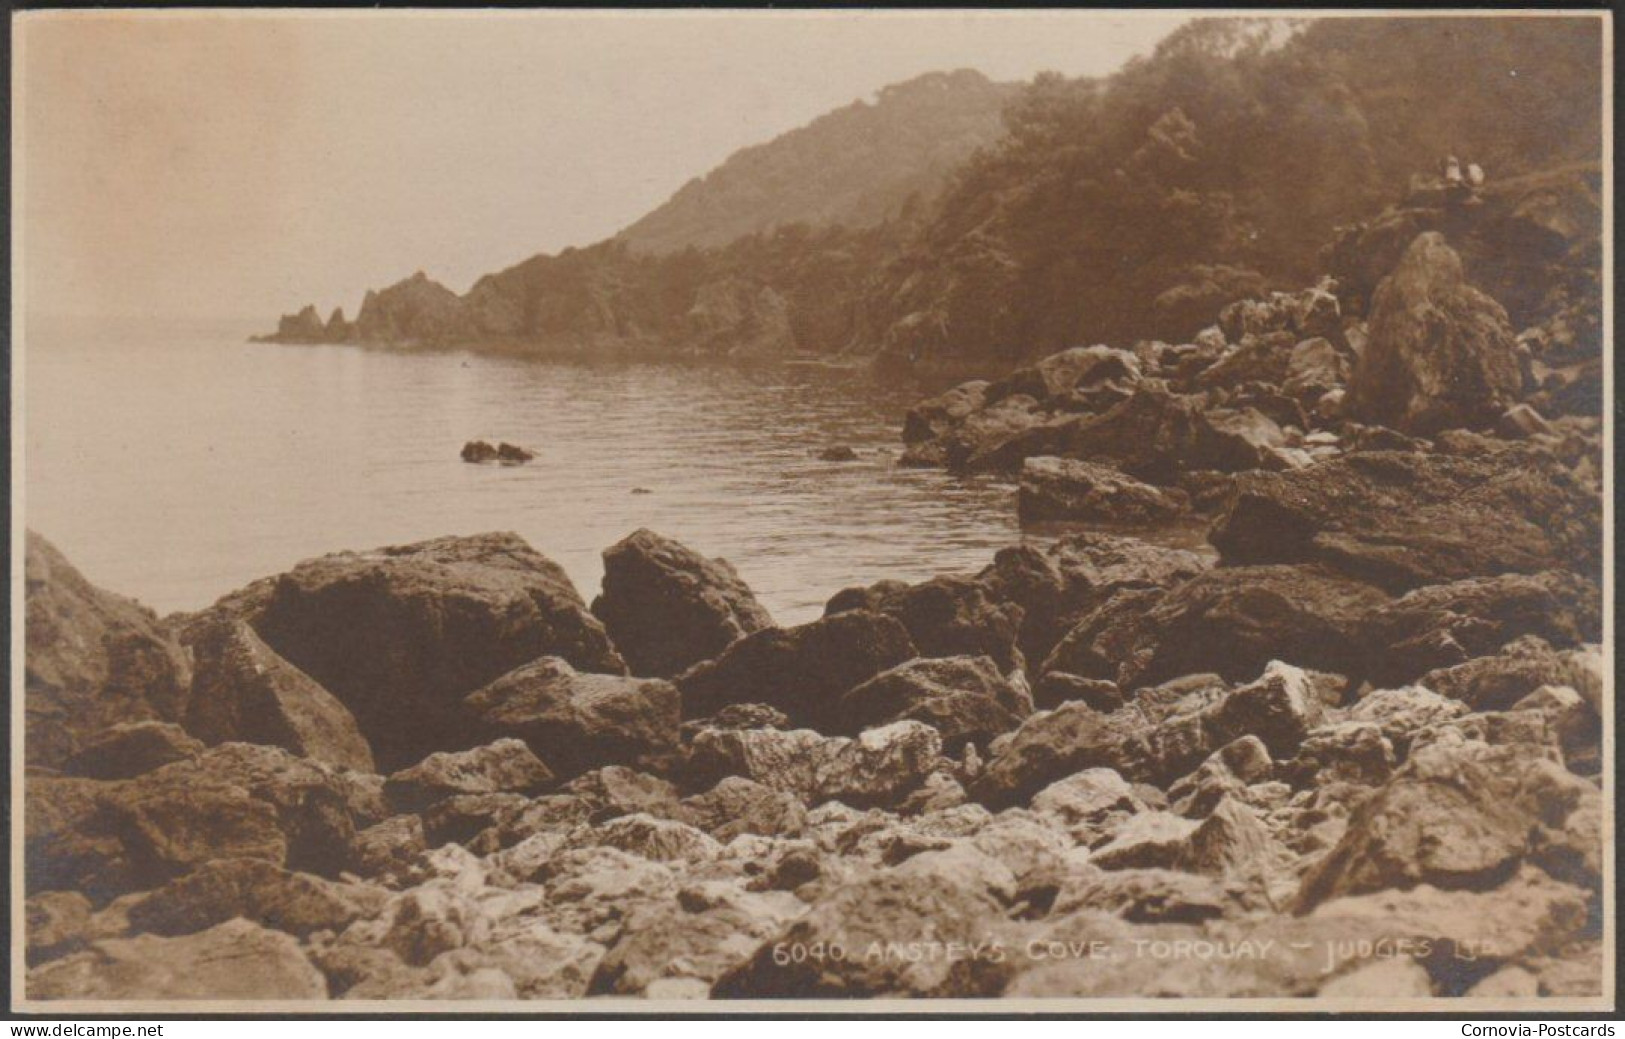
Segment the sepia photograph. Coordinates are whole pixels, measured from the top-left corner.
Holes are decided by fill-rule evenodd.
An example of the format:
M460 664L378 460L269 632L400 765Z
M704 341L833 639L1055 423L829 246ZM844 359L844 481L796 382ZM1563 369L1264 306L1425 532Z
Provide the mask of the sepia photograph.
M1608 11L147 8L17 11L11 17L9 1005L12 1015L453 1014L1600 1014L1615 1010L1612 19Z

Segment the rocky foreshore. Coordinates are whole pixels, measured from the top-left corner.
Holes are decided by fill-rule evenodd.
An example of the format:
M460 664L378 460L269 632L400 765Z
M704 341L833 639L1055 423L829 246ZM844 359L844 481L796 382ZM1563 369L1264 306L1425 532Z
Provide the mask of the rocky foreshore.
M27 543L26 993L34 999L499 999L865 996L1595 996L1602 985L1602 657L1595 490L1529 442L1481 440L1473 451L1357 450L1302 468L1241 474L1215 509L1217 558L1106 532L1005 548L979 573L842 590L815 622L780 628L730 565L643 530L607 550L603 591L589 607L559 567L516 536L498 533L326 556L242 588L201 613L164 618L89 584L40 536Z
M1192 343L1076 348L923 402L907 418L905 463L1019 478L1023 519L1091 527L1004 548L980 572L841 589L814 622L780 627L730 565L645 529L606 549L602 591L589 605L560 567L515 534L490 534L323 556L234 592L197 614L164 618L89 584L38 534L27 542L27 995L37 999L436 999L1182 996L1367 998L1597 996L1603 987L1603 546L1600 358L1576 296L1522 306L1525 330L1469 278L1452 237L1400 211L1340 239L1332 280L1232 303ZM1148 534L1171 525L1207 530L1202 551Z

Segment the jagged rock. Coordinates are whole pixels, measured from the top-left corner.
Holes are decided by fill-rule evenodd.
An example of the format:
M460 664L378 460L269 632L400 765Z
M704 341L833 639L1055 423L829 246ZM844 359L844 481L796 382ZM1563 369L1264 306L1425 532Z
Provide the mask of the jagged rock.
M1002 984L1001 970L980 957L910 956L905 951L919 943L958 943L983 948L995 921L1002 916L994 898L968 885L947 883L937 876L918 878L888 873L836 889L785 929L767 939L747 961L724 974L712 988L714 998L939 997L994 995ZM774 948L822 949L819 956L775 956ZM830 947L840 947L844 956L830 956ZM887 948L905 950L903 954L887 955Z
M984 749L995 736L1014 729L1033 710L1032 697L1018 677L1019 685L1004 677L989 657L951 657L913 660L881 673L843 695L838 713L848 734L899 720L917 720L938 729L945 747L955 751L969 741Z
M1419 235L1373 297L1368 342L1354 370L1351 386L1356 413L1365 420L1424 435L1455 427L1479 427L1491 424L1518 397L1523 384L1512 330L1502 306L1467 283L1460 258L1436 231Z
M1548 434L1552 432L1552 426L1538 411L1526 403L1519 403L1510 408L1497 419L1495 429L1498 434L1509 439L1524 439L1540 434Z
M1253 472L1237 475L1230 499L1210 538L1227 561L1239 563L1318 561L1396 591L1470 577L1567 569L1594 579L1600 575L1601 515L1597 496L1558 464L1384 451L1351 454L1299 470L1282 473Z
M1078 620L1120 590L1173 586L1205 570L1210 563L1193 551L1152 544L1136 538L1100 533L1082 533L1061 539L1043 551L1030 544L1003 549L977 578L996 599L1012 601L1023 609L1019 644L1027 661L1041 663Z
M663 762L676 748L681 709L678 690L667 681L577 672L562 658L547 656L518 668L468 696L463 702L467 715L481 736L521 738L558 776L569 777L598 766L616 764L643 767Z
M451 344L471 337L476 328L463 299L451 290L429 279L424 272L418 271L411 277L381 290L367 292L353 327L354 338L362 342L395 343Z
M1148 808L1127 781L1111 768L1090 768L1046 786L1032 798L1031 809L1034 814L1052 818L1079 843L1090 844L1124 817L1144 811Z
M294 757L277 748L227 744L120 782L31 778L25 828L29 890L77 889L99 904L121 893L155 887L216 858L253 858L331 877L349 866L354 831L379 820L385 812L373 793L318 763Z
M1197 375L1195 383L1202 388L1236 388L1249 383L1279 385L1286 379L1295 337L1285 330L1260 333L1244 333L1235 347L1231 348Z
M185 717L186 728L207 743L243 742L282 747L295 755L362 772L374 772L372 752L348 709L312 679L272 651L246 624L225 617L200 626L192 635L194 670L191 698Z
M281 341L292 343L320 343L326 339L326 330L314 305L307 305L297 313L284 315L280 318L275 338Z
M943 747L937 730L915 721L905 721L867 730L856 738L822 736L811 730L708 730L698 735L692 744L690 770L695 776L716 779L730 775L742 776L773 789L790 792L811 805L834 799L853 806L892 804L921 785L934 770Z
M302 563L288 573L261 581L229 596L185 626L189 638L214 614L244 619L272 649L335 696L353 714L381 769L401 769L433 751L468 746L461 698L520 665L545 655L560 656L584 671L624 674L625 665L561 568L511 533L445 538L362 553L338 553Z
M362 877L387 879L410 871L422 853L429 850L421 817L414 813L393 816L359 831L354 838L353 869Z
M819 451L817 456L820 461L841 463L857 461L859 456L854 449L846 445L831 445Z
M685 798L677 811L677 817L706 832L721 842L727 842L742 834L757 834L773 837L795 837L801 833L806 823L806 810L793 793L775 789L741 776L726 776L706 792Z
M460 456L464 462L477 464L482 463L496 461L498 456L497 448L485 441L478 440L466 442L461 451Z
M1274 775L1275 765L1264 742L1255 735L1249 734L1231 741L1215 751L1194 770L1168 787L1167 797L1173 812L1188 818L1203 818L1210 814L1221 801L1230 796L1246 799L1251 785L1269 780Z
M508 738L466 751L434 753L415 765L392 774L385 783L384 794L398 811L419 811L440 800L460 794L517 793L534 795L552 784L555 775L521 740Z
M1249 335L1265 335L1278 332L1290 332L1302 337L1320 336L1335 332L1340 314L1335 282L1323 281L1318 284L1295 293L1273 292L1262 298L1240 300L1225 307L1219 314L1219 327L1229 340L1238 341Z
M773 625L772 619L726 560L708 559L670 539L641 528L604 552L603 593L593 601L593 609L636 676L672 677L699 662L716 657L736 639Z
M30 999L148 1000L320 1000L328 998L326 980L301 951L295 938L242 919L233 919L201 932L180 937L139 936L131 939L98 941L87 949L31 970L25 984Z
M1325 714L1306 674L1297 668L1273 661L1258 680L1230 692L1214 679L1170 690L1166 698L1144 694L1119 711L1104 715L1076 702L1031 717L999 747L969 792L988 807L1003 807L1025 801L1053 781L1088 768L1113 768L1128 780L1165 786L1199 766L1214 750L1249 733L1258 736L1274 756L1290 757L1304 736Z
M1499 647L1519 636L1535 635L1563 648L1601 639L1601 592L1592 582L1566 571L1546 571L1535 574L1513 574L1471 579L1420 588L1369 614L1362 623L1363 637L1374 663L1368 677L1380 684L1395 685L1414 681L1430 670L1458 665L1474 657L1494 654Z
M1447 698L1419 685L1401 688L1371 691L1352 704L1346 712L1347 720L1355 722L1371 722L1377 725L1383 737L1391 743L1400 759L1406 755L1414 734L1442 722L1446 722L1466 714L1469 708L1461 702Z
M917 403L905 414L902 437L906 447L903 464L943 465L945 461L940 440L967 417L985 406L988 382L980 380L964 383L937 396Z
M427 805L419 813L425 842L428 848L437 848L450 843L467 846L481 833L504 824L526 810L532 800L519 792L484 793L453 794Z
M792 727L788 718L781 710L762 704L738 703L725 706L714 714L698 719L692 719L683 723L681 729L685 742L707 728L723 730L738 729L787 729Z
M1350 377L1350 366L1344 354L1325 338L1317 337L1298 342L1292 349L1288 361L1285 380L1281 383L1283 392L1301 402L1307 407L1322 401L1327 394L1344 388Z
M1051 671L1042 675L1033 690L1033 699L1036 707L1050 709L1070 701L1080 701L1099 712L1108 713L1123 706L1124 699L1121 691L1115 682L1102 679L1088 679L1058 671Z
M1511 711L1536 711L1544 715L1557 736L1567 765L1572 771L1589 774L1599 770L1602 764L1600 742L1603 732L1601 718L1581 694L1569 686L1542 686L1512 705Z
M940 576L914 585L885 581L866 588L845 589L831 598L826 606L826 616L862 609L887 614L903 624L920 656L949 657L964 655L986 655L1007 671L1025 664L1017 643L1024 614L1021 605L1001 601L981 580L960 576Z
M24 933L26 962L31 966L68 954L82 947L90 939L92 906L89 900L79 892L49 891L28 896L24 905Z
M496 449L496 460L506 465L521 464L534 460L535 456L534 452L520 446L505 442L501 442Z
M561 788L560 794L580 799L590 806L592 818L597 821L640 812L665 817L675 817L680 797L677 787L665 780L624 766L611 765L580 775Z
M1208 408L1197 419L1195 444L1188 463L1190 468L1230 473L1263 468L1279 469L1290 466L1282 452L1287 450L1287 438L1277 422L1256 408L1248 406L1236 408Z
M1316 728L1306 735L1295 758L1282 766L1284 775L1299 785L1337 783L1347 783L1365 786L1381 786L1392 776L1397 760L1393 745L1383 732L1382 726L1375 721L1353 720Z
M947 434L936 449L927 453L924 445L915 445L915 461L924 461L927 457L938 458L951 470L1013 469L1029 451L1024 452L1024 446L1034 437L1041 443L1050 433L1050 417L1037 399L1025 393L1011 395L990 403L967 416Z
M1301 912L1339 896L1426 884L1453 889L1489 890L1503 882L1526 859L1550 845L1573 847L1573 837L1562 832L1564 821L1598 793L1594 787L1569 773L1556 762L1520 746L1494 746L1458 738L1415 748L1405 766L1373 797L1356 810L1340 843L1306 875L1296 901ZM1584 835L1574 855L1600 864L1601 829Z
M716 858L721 852L721 844L709 835L694 827L676 820L656 818L641 812L613 819L598 825L577 830L566 842L565 849L610 847L653 861L688 863L702 862Z
M799 900L775 893L749 894L715 884L683 889L673 901L640 908L629 915L619 941L612 945L599 965L589 987L590 993L656 996L655 984L682 980L700 983L702 997L722 974L751 955L765 939L779 930L787 919L801 910Z
M1427 672L1418 680L1423 686L1480 711L1505 709L1543 685L1580 685L1583 666L1580 656L1572 651L1558 652L1538 636L1527 635L1510 642L1497 653L1468 660L1460 664Z
M1045 357L1029 367L1018 369L986 388L986 399L990 405L1011 395L1024 394L1042 402L1051 402L1078 389L1109 381L1137 382L1142 374L1138 358L1131 352L1100 345L1075 347Z
M63 767L67 774L97 779L124 779L140 775L172 762L194 757L204 750L203 744L190 736L178 725L165 722L144 721L117 724L92 737Z
M685 718L704 717L731 703L762 703L783 710L794 723L832 731L838 724L838 699L850 689L882 671L916 655L907 631L890 616L860 610L836 614L794 628L765 628L733 643L717 658L697 665L676 678Z
M125 912L133 931L172 936L199 932L239 916L302 938L320 930L340 930L361 916L379 911L386 897L381 889L335 882L306 874L288 871L259 859L223 859L210 862L129 904Z
M1317 567L1259 566L1218 568L1204 572L1169 591L1134 590L1117 594L1079 622L1043 663L1043 672L1056 670L1085 677L1113 680L1124 689L1192 673L1213 671L1235 681L1247 678L1273 659L1350 675L1359 673L1366 665L1357 625L1372 610L1388 602L1388 596L1375 587Z
M179 721L190 680L188 661L151 612L135 602L98 589L85 580L49 542L31 530L25 537L24 584L25 752L28 765L60 768L83 744L103 730L122 722Z
M1185 511L1186 503L1172 493L1140 482L1110 467L1080 460L1046 457L1026 458L1022 467L1017 510L1023 522L1082 520L1124 524L1149 524L1174 519Z
M1149 379L1139 384L1131 396L1101 413L1072 415L1046 420L1030 415L1024 425L985 440L956 467L950 452L950 466L971 471L1015 471L1026 458L1045 455L1087 459L1110 464L1133 477L1159 484L1171 483L1197 456L1197 436L1203 405L1200 397L1173 394L1160 382Z

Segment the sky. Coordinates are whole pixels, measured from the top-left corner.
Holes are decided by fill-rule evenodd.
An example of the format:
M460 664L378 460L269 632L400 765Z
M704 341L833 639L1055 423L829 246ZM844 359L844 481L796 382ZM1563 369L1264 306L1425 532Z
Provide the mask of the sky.
M433 15L348 11L268 13L172 12L25 12L14 25L14 238L21 297L30 316L264 318L310 303L354 313L362 295L422 269L461 293L479 276L536 254L608 238L743 146L760 143L885 86L925 72L970 67L998 80L1024 80L1043 70L1100 76L1154 47L1184 16L1155 12L476 12Z

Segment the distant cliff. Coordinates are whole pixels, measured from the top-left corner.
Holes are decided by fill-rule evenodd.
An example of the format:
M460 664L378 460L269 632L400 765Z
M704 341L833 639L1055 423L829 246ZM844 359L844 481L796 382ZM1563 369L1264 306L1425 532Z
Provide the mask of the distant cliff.
M907 205L925 206L937 198L953 170L979 148L995 143L1003 134L1002 108L1020 90L1016 84L994 83L973 69L926 75L882 89L874 102L859 100L766 143L738 151L713 172L689 182L667 202L616 236L638 251L663 254L689 247L717 247L747 235L787 225L872 227L900 214Z
M1110 78L1073 80L1049 73L1014 89L965 71L917 78L734 157L609 242L537 257L481 279L462 297L420 275L367 297L353 325L310 309L285 317L273 341L475 345L495 349L740 357L797 353L879 356L890 363L999 367L1081 343L1187 342L1228 303L1273 287L1303 285L1325 269L1321 249L1345 225L1371 218L1451 153L1487 169L1492 188L1544 170L1594 168L1601 158L1600 22L1573 18L1422 18L1301 21L1198 19ZM1596 284L1599 211L1585 199L1595 179L1576 174L1531 191L1516 227L1553 219L1566 255L1547 255L1544 240L1468 250L1470 270L1541 298L1511 305L1515 318L1537 325L1568 304L1549 287L1567 278L1567 299L1589 298Z

